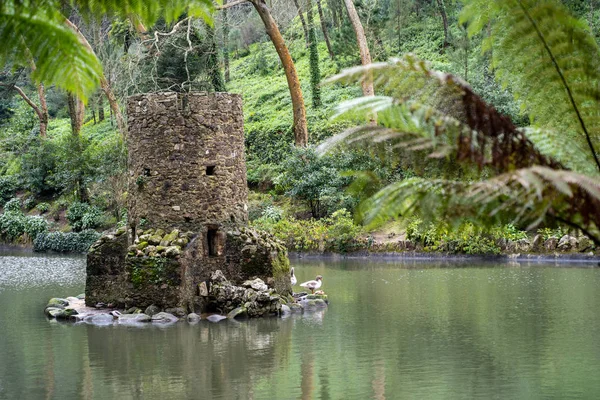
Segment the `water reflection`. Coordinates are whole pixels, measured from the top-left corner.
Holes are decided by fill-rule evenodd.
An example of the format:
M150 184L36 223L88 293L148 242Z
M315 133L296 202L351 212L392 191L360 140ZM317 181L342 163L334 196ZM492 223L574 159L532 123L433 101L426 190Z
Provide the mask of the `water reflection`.
M317 274L324 274L324 287L332 302L329 308L287 318L215 323L203 321L193 326L183 322L167 327L91 326L48 322L40 311L49 297L79 293L83 288L83 258L23 257L14 254L0 259L0 398L105 399L316 399L475 398L593 398L600 390L600 381L596 373L600 366L600 315L596 312L600 304L600 270L591 268L556 268L533 265L512 266L448 264L371 262L367 261L295 261L298 280L309 280Z

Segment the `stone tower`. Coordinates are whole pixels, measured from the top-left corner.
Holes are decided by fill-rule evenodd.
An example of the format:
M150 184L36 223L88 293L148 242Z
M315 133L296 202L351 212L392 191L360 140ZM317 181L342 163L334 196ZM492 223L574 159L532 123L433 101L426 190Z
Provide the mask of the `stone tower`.
M99 303L143 307L153 304L162 307L184 307L191 311L208 311L219 303L210 290L212 278L220 270L230 282L241 283L249 279L260 278L281 294L290 293L289 262L285 246L270 235L248 227L246 168L245 164L242 101L239 95L224 93L178 93L169 92L137 95L128 98L128 211L129 227L101 237L90 249L87 259L86 302L90 306ZM279 300L266 297L267 306L255 308L253 315L272 312ZM241 304L228 301L217 306L220 312Z
M247 207L247 190L244 145L242 103L241 95L225 93L178 93L169 92L132 96L128 100L129 191L128 213L130 222L136 229L160 228L167 229L174 227L191 231L216 230L246 224L248 220Z

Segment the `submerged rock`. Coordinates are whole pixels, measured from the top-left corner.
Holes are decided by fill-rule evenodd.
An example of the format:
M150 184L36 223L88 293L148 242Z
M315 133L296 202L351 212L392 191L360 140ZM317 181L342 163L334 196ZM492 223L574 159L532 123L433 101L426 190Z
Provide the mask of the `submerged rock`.
M192 324L197 323L201 320L201 316L195 313L189 313L187 317L187 321Z
M152 318L148 315L142 313L138 313L136 314L123 314L118 317L118 322L123 324L124 323L135 323L150 322Z
M237 307L228 313L227 318L232 319L240 318L244 318L248 316L247 311L245 307Z
M98 325L108 325L113 323L115 318L111 315L106 313L102 313L100 314L96 314L87 316L84 318L84 322L89 324Z
M159 312L151 317L152 322L155 323L172 323L176 322L180 319L179 318L172 314L165 312Z
M290 303L288 306L291 312L294 313L299 313L303 312L304 308L301 304L297 303Z
M216 323L220 322L220 321L228 319L227 318L227 317L220 315L215 314L208 316L206 319L211 322Z

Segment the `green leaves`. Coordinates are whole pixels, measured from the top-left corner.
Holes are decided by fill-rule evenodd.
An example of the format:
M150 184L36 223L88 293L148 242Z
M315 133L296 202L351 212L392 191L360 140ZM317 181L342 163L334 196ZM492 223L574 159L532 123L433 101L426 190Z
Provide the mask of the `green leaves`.
M46 13L38 10L35 14L6 12L0 13L0 40L3 44L0 48L0 63L4 64L9 61L28 66L35 61L35 69L32 76L37 82L43 82L48 85L56 85L85 99L98 84L102 71L102 67L95 55L81 45L77 37L69 28L64 25L57 14L52 12Z
M82 43L75 32L65 24L65 17L62 13L64 3L57 1L25 1L9 0L0 4L0 62L3 66L8 63L27 66L34 66L33 79L48 85L55 85L74 94L85 100L96 88L102 76L102 67L95 54ZM212 24L211 12L215 9L211 0L174 1L164 0L152 1L130 0L70 0L70 6L77 9L85 18L98 18L107 15L133 19L141 24L152 25L161 15L168 22L174 20L186 12L191 16L202 18Z
M540 147L544 152L579 172L600 174L598 155L600 148L600 122L598 111L600 96L600 51L586 23L573 17L560 2L553 0L469 0L461 16L462 22L468 22L470 34L490 32L487 42L487 49L491 52L497 77L516 94L535 127L553 131L559 134L549 136L546 141L561 137L554 147L559 148L563 141L583 151L582 157L571 158L568 153L553 151L547 146ZM542 139L539 135L533 138L538 144Z
M363 122L369 114L377 113L379 126L364 126L340 134L322 145L321 152L342 144L367 143L397 152L400 148L427 152L430 156L446 156L465 164L475 164L481 168L479 180L471 181L413 178L394 183L381 190L360 206L361 215L366 222L376 225L401 215L417 214L423 217L475 221L483 226L512 221L534 227L545 220L559 221L580 230L600 245L600 164L597 153L600 145L600 51L586 24L571 16L557 0L469 0L463 12L463 22L468 22L470 34L489 34L487 49L491 51L497 78L509 86L521 102L534 126L520 130L505 116L486 103L464 82L451 75L431 70L426 63L408 55L401 59L348 70L329 80L343 83L360 82L372 74L378 92L386 96L351 101L340 106L339 115Z

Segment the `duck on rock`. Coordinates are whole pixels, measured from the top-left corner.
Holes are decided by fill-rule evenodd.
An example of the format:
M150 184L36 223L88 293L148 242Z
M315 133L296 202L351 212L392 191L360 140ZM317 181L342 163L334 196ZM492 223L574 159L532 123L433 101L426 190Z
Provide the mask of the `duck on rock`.
M314 291L318 289L322 286L322 276L318 275L315 280L311 280L300 284L300 286L311 290L311 294L312 292L314 295Z

